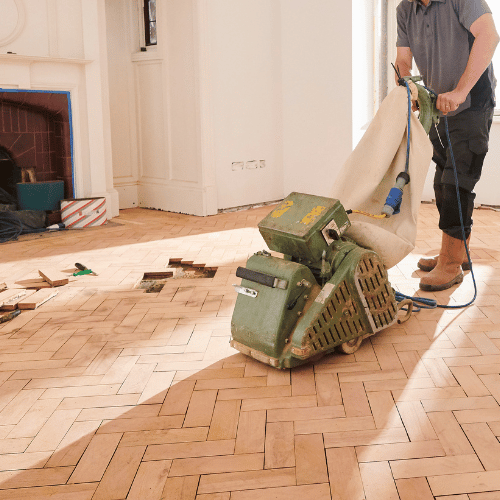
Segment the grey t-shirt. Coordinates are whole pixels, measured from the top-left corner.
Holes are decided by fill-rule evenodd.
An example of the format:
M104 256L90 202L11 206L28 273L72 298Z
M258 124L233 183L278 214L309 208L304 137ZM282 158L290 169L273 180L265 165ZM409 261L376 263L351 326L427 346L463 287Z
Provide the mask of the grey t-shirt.
M426 85L438 94L451 91L456 87L466 67L474 38L470 31L470 26L482 15L491 12L485 0L431 0L427 8L417 0L412 2L402 0L397 9L397 24L398 28L397 47L410 47L419 71ZM494 102L494 93L496 82L491 63L470 93L466 100L452 115L470 107L477 108L482 107L489 102Z

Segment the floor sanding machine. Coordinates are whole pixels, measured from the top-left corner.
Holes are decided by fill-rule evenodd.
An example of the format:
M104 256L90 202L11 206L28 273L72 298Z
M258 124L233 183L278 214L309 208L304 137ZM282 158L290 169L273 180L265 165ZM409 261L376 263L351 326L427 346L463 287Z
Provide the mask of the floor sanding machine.
M335 350L347 354L355 353L363 339L397 322L400 308L406 309L405 319L410 315L412 300L398 302L382 261L374 251L363 248L344 234L350 224L349 216L339 200L294 192L258 224L259 230L269 249L283 256L274 256L267 250L259 251L248 259L245 267L238 267L236 276L242 278L241 285L234 285L238 294L231 324L231 346L243 353L274 367L282 369L291 368L321 357ZM421 85L416 85L419 94L420 120L427 133L437 117L434 98Z

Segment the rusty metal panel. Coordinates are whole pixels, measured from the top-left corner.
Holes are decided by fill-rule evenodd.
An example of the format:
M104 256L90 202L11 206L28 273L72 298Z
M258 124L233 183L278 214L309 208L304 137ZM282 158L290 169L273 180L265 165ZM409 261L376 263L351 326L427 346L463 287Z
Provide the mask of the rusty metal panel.
M282 203L259 223L258 227L265 241L270 249L311 263L320 261L323 251L328 251L329 245L321 231L328 224L333 221L331 228L340 236L350 225L348 217L343 207L339 201L334 199L293 192Z

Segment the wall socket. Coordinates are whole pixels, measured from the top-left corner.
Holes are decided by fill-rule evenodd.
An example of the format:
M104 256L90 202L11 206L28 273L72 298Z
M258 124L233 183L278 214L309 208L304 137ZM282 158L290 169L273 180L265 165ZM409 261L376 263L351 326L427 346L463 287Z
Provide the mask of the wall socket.
M251 169L266 168L266 161L264 160L249 160L247 161L240 161L232 162L232 171L242 170L246 168L247 169Z

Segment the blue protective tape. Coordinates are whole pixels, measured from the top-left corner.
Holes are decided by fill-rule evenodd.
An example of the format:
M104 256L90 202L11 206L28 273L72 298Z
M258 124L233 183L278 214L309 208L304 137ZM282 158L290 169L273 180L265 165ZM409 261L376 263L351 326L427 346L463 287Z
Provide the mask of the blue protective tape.
M71 158L72 172L72 190L73 188L72 196L75 197L75 178L74 157L73 134L72 116L71 101L71 96L69 91L49 90L22 89L6 89L0 88L0 92L11 93L25 92L26 93L40 93L61 94L66 95L68 104L68 109L70 141Z

